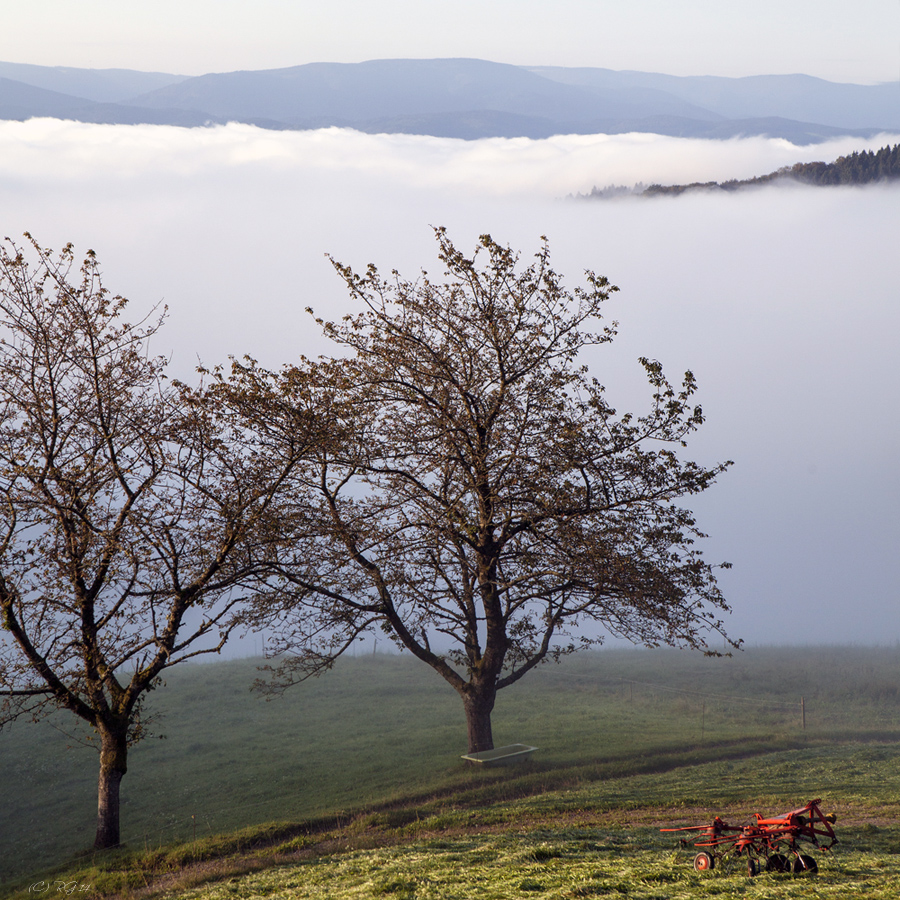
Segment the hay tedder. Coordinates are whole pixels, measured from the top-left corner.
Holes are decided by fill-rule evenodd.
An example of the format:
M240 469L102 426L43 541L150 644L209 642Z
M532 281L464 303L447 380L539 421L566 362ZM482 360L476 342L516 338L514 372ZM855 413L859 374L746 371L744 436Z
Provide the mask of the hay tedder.
M693 861L694 868L701 872L714 868L717 860L731 856L746 857L748 874L752 877L762 870L772 872L815 873L818 868L816 860L802 851L809 845L820 850L828 851L837 841L832 825L837 819L833 814L823 815L819 806L820 800L816 799L799 809L793 810L781 816L767 818L757 814L749 824L738 826L729 825L717 816L710 825L660 829L664 832L693 832L691 836L680 839L683 847L691 845L699 850Z

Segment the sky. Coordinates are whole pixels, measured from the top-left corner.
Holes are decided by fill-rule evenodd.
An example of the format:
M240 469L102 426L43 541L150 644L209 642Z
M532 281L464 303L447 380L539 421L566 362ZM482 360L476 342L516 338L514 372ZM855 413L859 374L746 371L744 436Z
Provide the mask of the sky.
M215 71L287 67L312 62L355 62L379 58L475 57L512 64L582 66L661 72L666 74L738 76L803 73L835 81L869 84L900 79L900 0L727 0L627 0L521 0L456 0L451 4L425 0L242 0L156 0L151 4L116 0L33 0L15 3L3 2L0 61L93 68L127 68L192 75Z
M361 269L369 262L410 275L435 262L431 226L444 225L463 250L485 231L529 257L547 234L555 266L573 287L588 268L619 284L608 314L620 322L619 339L590 363L617 408L639 412L649 396L636 360L642 355L660 359L673 378L689 367L695 372L708 421L688 450L704 463L731 458L735 464L714 489L694 500L710 558L734 563L720 580L733 609L728 633L751 643L899 643L900 525L900 418L896 414L895 339L900 330L896 223L900 186L859 189L767 189L735 195L585 202L565 198L596 186L751 178L787 165L900 142L896 134L803 147L764 138L706 141L643 135L585 136L464 142L423 136L365 135L339 129L276 133L241 124L199 129L0 121L0 236L33 233L43 246L96 250L109 288L131 298L134 320L156 305L168 305L169 319L156 349L171 356L173 374L190 378L194 369L248 353L270 366L328 349L304 307L331 319L353 310L325 255ZM796 72L861 83L900 79L900 0L771 3L558 1L552 13L528 0L443 4L397 0L319 4L270 0L127 4L102 0L36 0L5 8L0 59L49 65L134 68L185 73L389 57L474 56L510 63L600 66L681 74L743 75Z

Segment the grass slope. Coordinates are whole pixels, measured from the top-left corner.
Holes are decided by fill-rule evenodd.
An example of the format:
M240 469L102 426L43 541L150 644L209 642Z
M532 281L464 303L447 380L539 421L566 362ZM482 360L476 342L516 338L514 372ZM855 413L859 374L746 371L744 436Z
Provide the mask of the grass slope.
M501 696L495 716L496 743L527 741L541 748L527 768L482 771L463 768L457 758L465 748L461 706L453 693L412 659L387 656L348 658L333 672L268 704L248 692L256 671L252 660L176 670L152 700L166 741L150 741L135 748L124 786L123 833L130 850L66 868L62 884L158 889L226 876L240 879L231 892L345 897L408 896L570 896L617 893L627 881L632 896L672 896L695 889L696 876L688 865L673 866L673 840L662 841L656 827L713 809L737 817L756 809L775 812L820 795L851 827L877 829L865 840L881 861L867 896L897 896L896 813L900 805L900 699L900 651L855 649L797 650L750 650L732 661L665 652L610 651L573 658L560 667L546 667ZM2 873L13 897L24 872L45 870L90 844L97 759L49 726L18 727L0 735L0 790L4 799ZM703 880L703 891L731 893L744 876L717 871ZM294 825L260 827L218 838L233 829L279 820ZM576 848L528 861L544 845ZM843 888L856 868L829 869ZM806 700L807 729L800 731L800 695ZM841 844L841 853L862 853L860 845Z
M876 833L862 832L867 850L837 851L822 864L818 877L765 874L749 880L743 865L736 863L701 875L693 871L686 854L675 852L657 829L582 827L515 832L451 839L433 838L396 847L315 858L303 863L269 868L242 878L179 893L180 900L225 900L229 898L290 898L296 900L350 900L384 897L400 900L511 900L530 897L549 898L628 897L643 900L676 900L688 897L737 896L751 898L794 897L842 898L861 897L894 900L900 890L900 863L895 843L889 844ZM847 836L858 842L859 832Z

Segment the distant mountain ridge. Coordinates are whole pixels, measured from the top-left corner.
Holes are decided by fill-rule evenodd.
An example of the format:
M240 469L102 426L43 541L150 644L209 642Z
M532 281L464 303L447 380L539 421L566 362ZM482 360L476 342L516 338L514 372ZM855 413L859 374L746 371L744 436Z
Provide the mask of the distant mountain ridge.
M833 83L803 75L742 78L685 77L592 68L524 67L473 59L395 59L354 63L314 63L279 69L207 74L193 77L119 69L96 70L0 63L0 119L21 120L36 116L125 124L147 123L192 126L237 121L275 129L305 129L335 126L370 132L421 134L456 138L509 137L545 138L555 134L647 132L687 137L724 138L764 134L806 144L842 135L868 137L881 132L900 132L900 84L866 86Z
M140 94L149 92L187 78L188 77L161 73L151 73L122 69L108 69L102 70L65 67L51 67L28 64L0 62L0 78L10 79L39 88L66 94L100 103L123 103Z
M800 74L784 76L765 75L730 78L715 76L673 76L661 74L577 68L532 67L530 71L567 83L599 91L615 89L645 89L669 93L710 112L731 119L750 119L774 117L818 123L837 128L897 128L900 123L900 81L876 85L839 84Z

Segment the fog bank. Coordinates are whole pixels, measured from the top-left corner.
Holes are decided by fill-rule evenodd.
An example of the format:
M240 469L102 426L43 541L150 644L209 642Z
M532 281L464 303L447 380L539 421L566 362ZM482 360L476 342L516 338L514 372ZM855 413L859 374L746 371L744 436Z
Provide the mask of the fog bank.
M193 130L150 126L97 126L51 120L0 123L0 226L14 239L27 229L44 245L96 249L109 288L131 298L133 320L157 303L169 304L170 318L156 350L172 353L174 372L188 376L198 359L210 365L248 352L270 365L327 349L303 307L332 318L351 309L325 253L361 269L369 262L412 276L421 266L435 270L431 225L445 225L459 247L469 250L483 231L531 256L547 234L555 266L573 287L586 267L606 275L622 289L609 303L609 316L620 322L618 341L589 360L615 407L638 411L648 395L636 357L659 357L672 377L690 367L697 376L708 421L687 452L707 461L730 458L736 464L714 489L693 503L710 538L707 555L735 563L721 581L735 610L729 630L753 643L896 642L900 637L896 612L900 442L893 358L900 324L896 225L900 186L855 188L768 188L737 194L587 202L562 199L596 185L750 178L798 161L825 160L898 140L889 136L866 143L851 138L807 148L763 139L705 142L647 135L590 136L463 142L426 137L361 134L335 129L312 132L270 132L241 125Z

